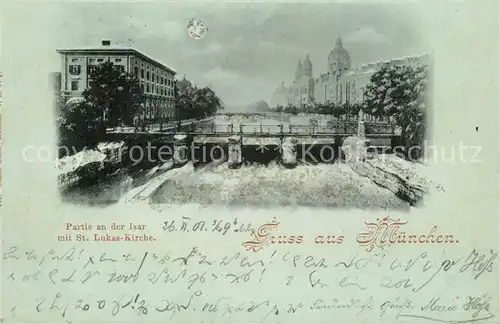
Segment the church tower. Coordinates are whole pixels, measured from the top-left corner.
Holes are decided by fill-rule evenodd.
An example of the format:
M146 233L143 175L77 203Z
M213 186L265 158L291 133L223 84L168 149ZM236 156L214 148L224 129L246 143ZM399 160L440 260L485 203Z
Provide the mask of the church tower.
M309 78L311 78L313 75L312 64L310 60L309 55L306 55L303 65L303 75Z
M303 72L303 66L301 60L299 60L296 70L295 75L295 79L298 80L301 78L302 78Z

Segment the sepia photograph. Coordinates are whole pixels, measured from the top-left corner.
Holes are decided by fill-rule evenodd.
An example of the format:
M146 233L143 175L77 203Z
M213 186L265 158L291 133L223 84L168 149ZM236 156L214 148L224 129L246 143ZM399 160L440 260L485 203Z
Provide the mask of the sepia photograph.
M62 201L74 204L106 206L146 200L152 203L239 206L301 206L356 209L403 210L420 206L428 193L445 190L427 176L428 150L427 136L433 104L429 89L432 82L433 55L412 18L399 6L390 4L346 3L312 3L308 4L252 3L205 4L151 3L155 11L137 4L101 4L98 16L93 12L94 4L80 3L64 7L65 21L58 36L61 45L52 52L61 65L50 76L53 87L58 140L57 179Z

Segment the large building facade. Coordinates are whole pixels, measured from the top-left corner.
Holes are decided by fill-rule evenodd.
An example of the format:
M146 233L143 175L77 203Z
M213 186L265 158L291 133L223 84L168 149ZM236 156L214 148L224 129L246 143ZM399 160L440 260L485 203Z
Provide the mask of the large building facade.
M413 66L429 64L429 59L428 54L391 60L365 64L352 68L350 56L349 52L344 48L342 40L338 37L332 50L329 54L327 62L327 72L319 74L319 77L314 78L312 64L307 54L304 60L299 62L295 72L295 78L288 87L283 82L279 85L273 95L271 102L271 107L292 105L298 107L303 107L314 104L334 103L339 104L354 104L363 102L365 89L368 85L373 74L379 70L384 64L395 65L409 65Z
M105 62L111 62L127 73L132 73L139 81L145 100L139 112L139 119L146 121L156 121L171 120L175 118L174 88L176 71L155 59L133 48L112 46L108 40L103 40L100 47L82 48L58 49L57 51L61 56L61 95L67 100L81 100L83 91L87 88L91 79L91 73L96 66Z

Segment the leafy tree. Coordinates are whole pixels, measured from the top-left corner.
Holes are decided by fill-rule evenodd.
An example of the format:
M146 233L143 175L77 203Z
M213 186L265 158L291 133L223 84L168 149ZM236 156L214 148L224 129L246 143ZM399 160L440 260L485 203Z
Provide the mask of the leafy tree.
M78 103L67 104L62 106L56 120L56 124L58 129L59 141L59 147L63 146L70 150L71 153L82 150L84 148L94 148L99 141L103 140L105 131L102 124L102 112L90 106L85 102L80 102ZM62 150L58 153L60 158L68 151Z
M207 87L201 88L193 87L189 82L178 82L175 89L176 93L175 100L176 108L178 112L179 119L202 118L213 115L221 108L221 100L216 96L214 91Z
M251 106L252 111L254 108L256 112L269 112L270 110L270 108L267 102L263 100L260 100Z
M328 102L324 104L320 103L316 104L312 111L312 112L320 114L329 115L333 115L336 117L338 117L346 113L346 112L345 108L332 102Z
M328 114L329 110L329 103L324 103L326 104L319 104L318 107L317 112L320 114Z
M84 100L90 107L104 112L106 126L128 125L132 125L134 117L137 113L143 100L143 95L138 80L133 74L124 72L119 66L115 65L111 62L106 62L96 66L90 74L90 81L89 86L83 93Z
M191 104L190 95L187 93L192 89L186 86L182 86L179 82L176 82L174 87L175 95L175 99L176 115L179 120L183 119L187 119L187 117L190 113L191 108Z
M297 108L297 107L290 104L288 106L284 108L284 112L287 113L294 114L292 115L297 115L299 112L299 108Z
M346 113L347 114L351 116L358 116L359 112L362 108L363 107L362 105L357 103L351 104L349 104L345 103L343 108Z
M334 105L333 103L333 108L331 112L331 114L337 118L338 118L343 115L347 113L347 108L340 105Z
M210 116L215 114L220 107L220 100L210 88L206 87L199 89L195 88L195 90L193 94L193 98L194 114L191 118L202 118Z
M57 122L60 145L79 151L85 148L93 148L100 141L104 140L105 126L132 125L134 117L142 101L142 93L140 89L138 80L132 75L124 72L117 66L110 62L95 66L95 70L88 75L91 80L88 87L83 93L83 101L79 102L65 103L62 97L56 102ZM65 154L64 149L59 154Z
M316 107L312 104L308 104L310 105L305 106L303 110L301 111L308 114L310 114L315 113L316 109Z
M406 156L415 159L420 157L423 151L422 147L425 134L425 121L426 113L425 96L427 84L428 71L426 66L415 67L407 66L394 66L384 65L381 69L372 76L371 81L366 90L363 108L366 112L375 116L385 116L393 118L397 125L401 127L401 138L403 145L406 149L407 153L411 151L412 156ZM411 150L410 148L420 148Z

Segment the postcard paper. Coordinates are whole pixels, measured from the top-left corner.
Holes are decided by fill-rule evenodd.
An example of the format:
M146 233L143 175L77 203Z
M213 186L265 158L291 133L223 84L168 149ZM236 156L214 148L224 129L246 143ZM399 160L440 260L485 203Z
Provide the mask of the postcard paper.
M498 323L498 152L498 127L498 4L494 2L114 2L5 2L1 4L1 115L2 323Z

